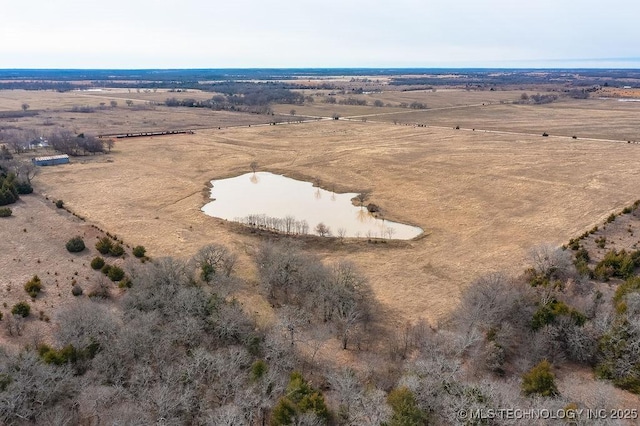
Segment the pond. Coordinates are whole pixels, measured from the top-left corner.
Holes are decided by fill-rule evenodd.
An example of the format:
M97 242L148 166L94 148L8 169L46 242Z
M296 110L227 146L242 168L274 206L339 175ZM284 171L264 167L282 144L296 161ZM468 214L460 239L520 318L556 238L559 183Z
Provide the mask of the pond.
M267 172L245 173L236 177L211 181L211 201L202 208L203 212L210 216L243 223L249 226L269 229L287 234L311 234L342 237L362 238L411 239L423 233L421 228L376 218L364 207L354 206L351 200L356 197L356 193L337 193L314 187L312 183L297 180ZM323 224L324 228L317 225Z

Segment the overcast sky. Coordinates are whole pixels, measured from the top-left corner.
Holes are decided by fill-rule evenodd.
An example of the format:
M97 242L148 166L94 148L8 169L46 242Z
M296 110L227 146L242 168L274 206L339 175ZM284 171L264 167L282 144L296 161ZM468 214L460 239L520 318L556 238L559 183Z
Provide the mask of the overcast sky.
M367 0L227 0L0 0L0 68L173 68L324 67L640 67L640 2L636 0Z

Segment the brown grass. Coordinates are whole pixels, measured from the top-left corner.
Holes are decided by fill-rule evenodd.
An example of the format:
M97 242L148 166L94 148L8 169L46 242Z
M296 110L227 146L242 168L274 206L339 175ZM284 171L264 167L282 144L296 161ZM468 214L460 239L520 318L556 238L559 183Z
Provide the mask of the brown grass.
M206 108L166 107L162 105L152 105L147 102L151 97L162 103L167 97L209 99L214 94L195 91L183 93L155 92L128 93L125 89L100 92L69 92L61 93L41 91L0 91L0 111L18 111L23 102L30 104L30 110L38 110L38 115L29 117L5 119L0 124L0 128L33 129L42 134L50 133L54 128L63 127L76 133L97 134L107 134L161 130L194 129L253 125L267 123L280 119L278 115L274 116L222 111L214 111ZM74 106L94 108L94 112L89 113L71 112ZM109 102L112 98L118 102L118 106L112 109ZM134 100L134 104L130 107L125 104L126 99ZM105 103L104 107L99 106L101 102Z
M413 111L397 114L385 114L369 117L369 121L373 120L409 124L417 123L448 127L460 126L467 129L505 131L538 135L546 132L552 135L573 136L580 138L593 138L640 141L640 132L637 125L637 118L640 113L640 102L620 102L614 99L606 100L593 99L585 100L563 100L544 105L528 105L498 104Z
M126 100L130 99L136 104L143 104L147 102L158 102L162 103L168 98L176 97L177 99L192 98L198 100L212 99L213 93L191 90L187 92L169 92L160 88L157 92L141 90L139 93L135 90L106 88L99 91L82 91L76 90L67 92L43 91L11 90L0 91L0 111L20 110L23 103L28 103L31 110L48 110L55 111L70 108L76 105L98 107L104 102L108 108L111 100L115 100L119 107L126 107Z
M373 188L372 202L382 206L388 218L421 226L427 234L416 241L391 247L360 242L308 245L329 261L344 259L357 263L371 281L376 294L394 320L424 317L436 322L454 306L462 289L479 275L498 269L521 272L529 247L546 242L561 244L636 199L640 176L635 170L640 153L639 145L588 140L412 127L370 122L326 121L312 123L200 131L193 135L141 138L120 143L114 154L44 169L36 184L49 196L63 198L70 208L108 230L147 247L151 256L189 256L206 243L219 242L242 254L240 267L246 278L254 279L249 255L259 242L256 237L236 232L223 221L205 216L199 210L207 200L203 193L208 180L248 172L251 161L258 161L261 169L293 175L320 178L324 184L352 190Z
M32 343L29 338L37 335L39 339L45 339L50 341L53 322L58 311L71 305L75 299L71 292L74 280L83 288L85 295L97 280L103 279L100 273L91 269L90 265L91 259L99 254L95 248L96 238L104 236L102 232L64 210L56 208L52 201L37 195L22 196L19 202L10 206L13 211L13 216L0 220L0 294L3 305L0 309L5 316L10 314L11 306L20 301L27 301L31 306L31 312L25 334L21 339L5 338L4 321L0 322L0 344L15 348ZM22 286L36 274L42 279L43 291L32 301ZM67 240L78 235L82 237L87 248L82 253L69 253L65 247ZM39 319L40 310L53 321L45 322ZM113 264L122 264L124 260L110 258L106 260ZM114 295L120 292L114 284L110 284Z

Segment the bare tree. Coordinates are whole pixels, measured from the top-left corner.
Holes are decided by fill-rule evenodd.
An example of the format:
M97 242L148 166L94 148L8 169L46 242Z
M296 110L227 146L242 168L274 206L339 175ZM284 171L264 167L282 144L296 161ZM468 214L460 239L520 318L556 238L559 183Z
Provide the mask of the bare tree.
M69 155L78 155L80 148L78 144L78 138L70 131L66 129L60 129L51 133L48 138L50 143L52 147L58 151L62 152Z
M7 144L13 149L15 153L20 153L25 151L29 149L30 142L36 138L36 134L35 131L19 131L15 130L6 132L4 138Z
M322 222L321 222L317 224L315 228L315 232L321 237L330 236L331 234L330 228Z
M2 356L0 360L0 369L5 377L11 378L4 386L2 390L2 401L0 405L0 424L10 424L41 423L40 416L55 405L71 410L70 397L77 392L78 384L69 366L53 366L42 363L34 351L25 351L18 356L12 357Z
M25 319L20 315L12 314L6 315L5 323L5 327L9 336L21 336L23 332L25 324Z
M109 344L110 340L114 338L119 328L115 319L111 314L106 307L97 303L85 300L75 304L73 306L62 311L56 316L56 321L58 325L56 333L56 338L61 346L73 345L77 349L83 349L92 344L97 344L103 347Z
M296 220L294 216L289 215L285 217L283 221L284 231L287 235L290 235L294 233L295 229Z
M30 184L32 179L38 174L39 170L31 161L23 161L13 159L15 160L0 160L0 165L4 168L14 173L20 182L21 181L26 182Z
M30 105L26 103L22 103L21 107L24 112L26 112L30 107Z
M110 106L113 108L117 107L118 104L117 101L113 100L110 101Z
M13 159L13 156L6 145L5 146L4 144L0 146L0 160L9 160Z
M363 191L356 195L355 199L356 198L360 204L361 207L365 205L363 204L370 198L371 192L372 191L367 190L365 191Z
M226 247L216 244L211 244L200 249L194 258L197 266L200 271L200 278L206 282L210 282L217 273L228 277L231 275L237 259L237 255L229 251Z
M39 171L38 167L36 167L34 163L30 161L20 161L17 172L17 176L21 179L25 180L27 183L31 184L32 179L37 175Z
M277 327L289 343L293 346L300 341L300 336L303 332L310 324L310 320L306 311L290 306L284 306L278 313Z
M258 167L258 163L257 161L253 161L250 163L250 167L253 173L255 173Z
M331 316L336 326L336 331L341 341L343 349L347 349L347 345L355 333L361 330L364 325L369 321L372 298L371 291L366 281L360 274L353 264L346 262L341 262L333 266L330 279L331 285L330 289L333 295L330 299L332 315Z
M461 325L462 331L466 333L472 328L477 327L485 331L506 321L513 312L519 308L517 304L522 295L517 286L507 275L499 273L493 273L481 277L472 283L470 287L466 289L462 296L459 307L454 316L456 322Z
M573 274L574 268L572 263L571 254L567 251L557 247L547 244L537 246L530 250L529 255L535 273L542 277L550 279L563 279Z
M385 230L385 234L386 234L388 239L392 239L394 234L395 234L395 229L391 227L386 227Z

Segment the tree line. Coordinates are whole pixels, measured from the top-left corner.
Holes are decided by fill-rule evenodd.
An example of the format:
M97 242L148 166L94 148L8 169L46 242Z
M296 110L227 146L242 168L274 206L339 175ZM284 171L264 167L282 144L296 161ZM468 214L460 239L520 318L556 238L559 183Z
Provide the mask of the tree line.
M99 153L104 153L107 149L109 152L114 145L113 139L101 139L94 136L81 133L77 134L67 129L59 128L39 136L39 134L33 130L8 130L0 132L0 139L6 147L10 147L14 154L18 154L26 152L45 142L57 151L72 156L78 156ZM0 154L5 159L12 153L3 150Z

